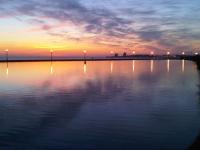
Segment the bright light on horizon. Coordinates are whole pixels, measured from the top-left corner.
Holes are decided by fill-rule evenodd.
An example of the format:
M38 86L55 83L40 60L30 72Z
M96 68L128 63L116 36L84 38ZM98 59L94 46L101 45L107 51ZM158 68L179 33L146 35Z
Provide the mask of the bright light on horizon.
M150 54L153 55L154 55L154 52L152 50Z

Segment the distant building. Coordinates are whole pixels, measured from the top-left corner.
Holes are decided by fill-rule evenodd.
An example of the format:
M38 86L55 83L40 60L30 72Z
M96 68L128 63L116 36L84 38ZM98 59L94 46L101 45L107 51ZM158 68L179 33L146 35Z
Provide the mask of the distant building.
M115 53L115 57L118 57L120 55L117 53Z
M123 57L126 57L127 55L127 53L125 51L123 54Z

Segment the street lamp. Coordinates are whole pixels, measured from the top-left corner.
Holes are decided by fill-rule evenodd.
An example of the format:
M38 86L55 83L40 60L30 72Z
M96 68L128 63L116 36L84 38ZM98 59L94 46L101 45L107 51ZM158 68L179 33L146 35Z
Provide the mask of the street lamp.
M84 64L86 64L86 57L87 51L85 50L83 51L84 55Z
M167 55L170 55L170 52L168 50Z
M87 52L86 50L83 51L84 55L84 59L86 60L86 56Z
M51 56L51 62L53 59L53 50L50 50Z
M6 60L8 63L8 49L5 50L6 56Z
M110 54L114 54L113 50L112 52L111 50Z
M152 50L150 54L153 55L154 55L154 52Z

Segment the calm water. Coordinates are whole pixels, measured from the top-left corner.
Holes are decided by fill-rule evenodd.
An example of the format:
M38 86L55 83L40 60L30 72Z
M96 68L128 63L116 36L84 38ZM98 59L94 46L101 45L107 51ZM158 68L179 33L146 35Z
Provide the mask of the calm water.
M195 65L191 62L183 61L123 61L107 62L88 62L85 66L83 62L58 62L20 63L11 63L7 66L4 62L0 64L0 149L5 150L50 150L57 149L64 150L68 149L72 150L76 149L95 150L109 149L118 150L125 149L129 150L152 149L185 149L194 142L196 138L200 133L200 102L199 75Z

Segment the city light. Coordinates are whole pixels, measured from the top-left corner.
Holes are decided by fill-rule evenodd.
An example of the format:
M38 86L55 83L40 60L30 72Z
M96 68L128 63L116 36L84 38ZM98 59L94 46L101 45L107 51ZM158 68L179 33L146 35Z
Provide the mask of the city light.
M167 55L170 55L170 52L168 50Z

